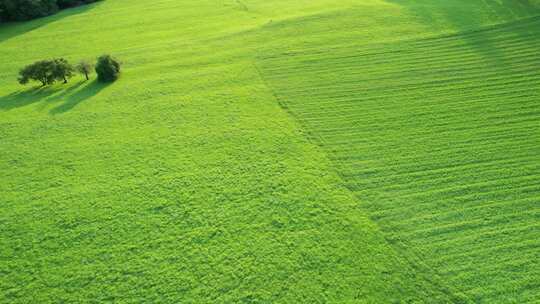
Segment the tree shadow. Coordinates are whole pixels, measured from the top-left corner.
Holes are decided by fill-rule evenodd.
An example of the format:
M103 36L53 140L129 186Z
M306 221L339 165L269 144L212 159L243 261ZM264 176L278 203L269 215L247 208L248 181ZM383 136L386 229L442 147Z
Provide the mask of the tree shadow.
M490 28L497 29L496 25L492 25L486 28L485 24L477 13L481 13L501 23L498 27L505 26L505 22L515 22L540 15L540 2L532 0L483 0L467 2L460 4L450 1L444 2L425 0L385 0L386 2L398 5L408 11L418 22L436 30L453 29L467 45L488 60L497 62L506 59L506 54L498 48L497 37L493 36L489 30ZM512 31L512 35L521 39L526 39L528 34L533 31L538 22L532 20L533 25L524 24L520 26L513 25L507 29Z
M101 4L99 1L94 3L88 4L62 10L57 13L52 15L31 20L28 21L0 23L0 43L4 42L14 37L36 30L43 26L60 20L64 18L80 14L92 9Z
M60 92L61 93L52 95L45 100L46 102L49 101L60 100L69 95L74 91L81 87L83 85L87 83L88 82L82 81L80 81L64 90L59 90Z
M52 103L59 101L60 101L86 83L85 81L80 81L70 86L66 89L62 89L63 84L56 85L58 89L54 91L50 94L44 98L40 104L41 106L40 110L44 109Z
M17 91L8 95L0 97L0 110L7 111L35 104L39 102L43 103L43 107L47 107L52 102L59 101L63 101L65 102L49 111L50 115L62 114L72 109L83 101L96 95L102 90L107 87L110 83L101 83L96 80L91 81L81 81L66 88L62 85L58 85L43 87L34 87L30 89L21 91Z
M385 2L395 4L401 6L411 13L411 15L421 22L436 28L446 25L451 25L456 31L463 31L472 30L481 26L485 25L475 12L481 12L487 15L495 16L502 21L509 21L524 18L538 16L540 13L540 2L532 0L482 0L459 3L452 1L444 2L425 0L385 0Z
M51 97L51 99L55 99L59 98L62 99L66 99L64 103L50 110L49 113L52 115L62 114L71 110L82 102L96 95L105 88L111 84L109 83L102 83L95 80L92 81L82 82L72 87L74 89L68 90L58 95ZM84 84L85 84L80 90L75 90ZM74 91L74 93L70 93Z
M51 87L36 87L26 90L21 91L17 91L8 95L0 97L0 109L6 111L12 110L13 109L27 106L43 100L59 91L61 91L61 87L55 86Z

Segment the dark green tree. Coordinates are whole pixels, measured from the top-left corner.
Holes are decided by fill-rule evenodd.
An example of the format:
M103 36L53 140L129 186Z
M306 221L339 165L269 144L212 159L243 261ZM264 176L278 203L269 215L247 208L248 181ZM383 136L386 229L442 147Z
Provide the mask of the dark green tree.
M39 81L43 86L53 84L56 79L53 73L54 71L54 62L50 60L41 60L27 66L20 70L18 80L19 83L24 85L30 82L30 80Z
M20 70L18 80L20 84L27 84L31 80L37 81L41 82L43 86L53 84L57 81L63 81L65 84L73 75L74 69L66 59L60 58L50 60L41 60L27 66Z
M98 58L95 70L98 76L98 80L102 82L110 82L114 81L119 78L120 70L120 62L111 56L109 55L103 55Z
M73 77L75 69L74 68L66 59L62 58L56 58L58 59L53 59L53 75L57 81L62 81L67 84L69 78Z
M89 4L100 0L56 0L58 7L62 9L62 8L66 8L78 6L86 4Z
M92 72L94 68L93 64L85 60L82 60L77 64L75 68L81 74L85 76L86 80L89 80L89 76Z
M100 0L0 0L0 22L5 21L23 21L50 15L55 13L60 9L92 3Z
M0 9L2 12L2 19L10 21L22 21L45 16L52 14L58 11L58 6L55 0L0 0Z

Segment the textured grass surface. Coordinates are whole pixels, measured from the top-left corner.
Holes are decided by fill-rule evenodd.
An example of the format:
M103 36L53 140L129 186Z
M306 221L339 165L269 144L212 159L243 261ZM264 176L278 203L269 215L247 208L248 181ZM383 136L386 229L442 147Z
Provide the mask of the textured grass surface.
M462 25L456 32L415 39L362 45L350 43L314 46L274 56L260 55L264 74L283 104L302 124L333 160L348 188L356 194L362 206L381 227L386 237L402 255L416 257L427 268L436 273L475 303L532 303L540 297L540 268L537 262L540 258L540 153L540 17L524 15L523 19L478 27Z
M118 302L247 303L387 303L528 302L538 297L538 186L538 73L539 21L535 1L362 1L189 1L161 0L148 5L135 0L108 0L95 5L77 8L41 20L0 26L0 303ZM37 59L64 56L72 60L95 57L109 51L125 62L121 80L109 86L75 79L69 84L44 88L20 88L15 81L18 68Z
M223 303L383 301L439 299L444 302L454 297L445 287L418 272L389 246L373 223L357 207L355 199L341 183L323 152L304 137L295 120L283 111L259 77L252 61L255 45L246 45L245 37L273 18L269 12L281 6L291 14L307 5L278 3L272 6L260 2L260 13L249 13L234 1L197 1L160 1L148 9L137 1L108 1L97 5L64 12L55 16L25 24L3 27L0 31L0 138L1 205L0 210L0 301L4 303L115 302ZM75 79L68 85L22 89L14 83L18 67L43 57L66 56L73 60L96 56L110 51L124 62L124 73L118 82L107 86Z

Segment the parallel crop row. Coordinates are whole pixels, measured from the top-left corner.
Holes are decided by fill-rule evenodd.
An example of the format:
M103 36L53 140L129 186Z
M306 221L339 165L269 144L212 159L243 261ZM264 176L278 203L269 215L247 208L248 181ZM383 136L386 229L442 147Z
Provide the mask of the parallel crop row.
M540 298L540 174L540 18L530 18L521 21L476 31L421 40L374 45L362 48L344 47L313 50L300 54L262 59L262 72L280 100L323 147L334 161L343 179L392 242L399 243L404 255L417 255L453 287L463 292L475 302L512 301L523 303Z

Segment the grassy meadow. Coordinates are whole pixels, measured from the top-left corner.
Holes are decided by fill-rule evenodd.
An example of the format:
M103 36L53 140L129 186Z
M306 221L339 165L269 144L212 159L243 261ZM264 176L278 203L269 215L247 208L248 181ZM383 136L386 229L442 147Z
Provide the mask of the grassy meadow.
M536 0L495 1L331 0L209 0L197 1L159 0L150 4L132 0L106 0L33 21L0 25L0 303L536 303L540 297L540 49L540 2ZM118 81L106 85L77 76L67 84L21 86L15 81L20 67L46 58L93 59L106 52L121 59L124 71Z

